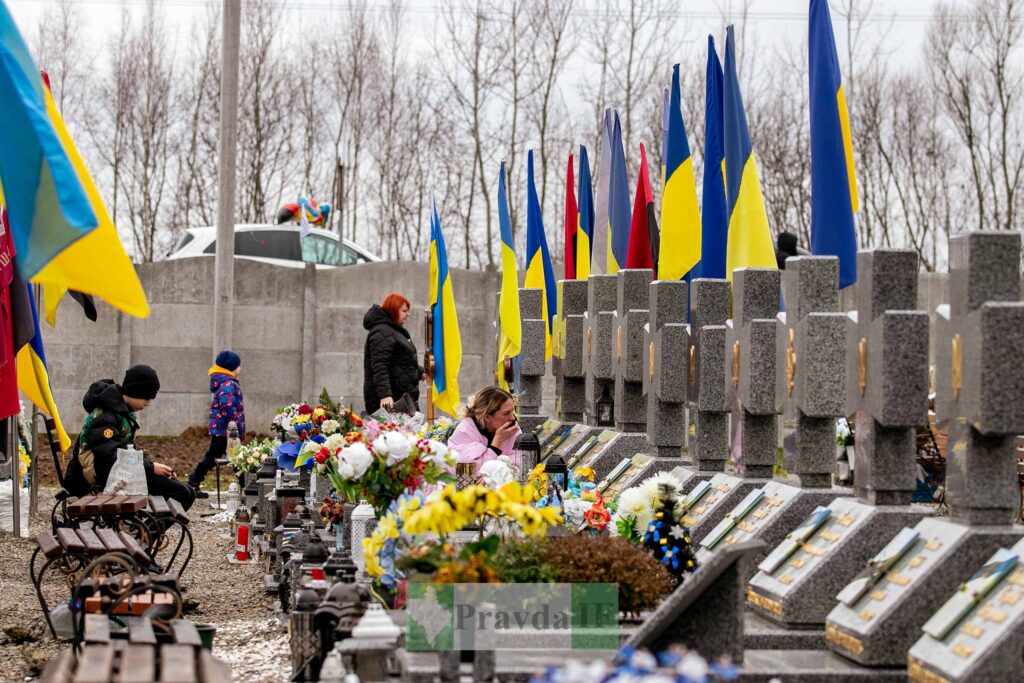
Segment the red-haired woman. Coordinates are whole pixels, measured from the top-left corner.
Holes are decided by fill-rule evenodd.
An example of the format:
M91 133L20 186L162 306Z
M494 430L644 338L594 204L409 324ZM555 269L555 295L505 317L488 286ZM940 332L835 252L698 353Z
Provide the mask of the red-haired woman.
M385 297L381 304L372 306L364 316L363 326L368 331L364 352L364 384L363 389L366 412L371 414L382 408L392 411L395 403L407 396L411 405L403 406L418 410L419 382L425 373L418 363L416 347L404 325L409 315L410 301L400 293L392 292Z

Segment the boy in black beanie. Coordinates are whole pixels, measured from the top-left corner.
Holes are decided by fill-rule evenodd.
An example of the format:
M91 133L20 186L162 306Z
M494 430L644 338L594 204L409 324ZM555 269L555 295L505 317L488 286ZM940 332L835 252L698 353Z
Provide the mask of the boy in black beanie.
M139 364L128 369L121 384L115 384L113 379L99 379L90 386L83 400L83 407L88 414L78 438L65 480L69 492L77 496L85 495L93 485L103 489L116 458L117 450L133 443L139 426L137 414L146 408L159 392L160 384L156 371L151 366ZM144 466L149 494L176 499L187 511L196 499L192 488L174 478L176 474L170 466L144 458Z

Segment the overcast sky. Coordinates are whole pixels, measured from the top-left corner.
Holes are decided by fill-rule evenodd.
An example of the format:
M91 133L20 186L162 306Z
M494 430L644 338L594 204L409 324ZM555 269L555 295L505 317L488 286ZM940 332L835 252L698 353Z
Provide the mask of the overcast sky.
M918 59L929 16L940 0L856 0L869 8L868 40L885 35L891 48L891 57L903 63ZM737 32L749 43L755 40L758 47L787 51L801 44L806 33L808 0L754 0L745 26L737 25ZM710 33L722 36L722 11L737 17L743 0L679 0L678 32L667 38L677 45L673 61L683 61L696 55L703 59L706 37ZM124 7L140 13L148 0L72 0L82 7L97 47L101 46L108 31L117 29L119 16ZM316 29L324 18L344 10L350 4L344 0L274 0L285 8L290 21L290 30L307 32ZM407 23L413 46L428 47L441 9L445 4L445 0L407 0ZM193 18L200 16L210 5L219 5L222 0L158 0L175 29L186 29ZM26 36L30 35L46 7L57 3L48 0L5 0ZM845 62L846 26L833 1L833 18L840 59ZM596 17L597 9L605 0L577 0L577 14ZM382 11L389 5L388 0L367 0L372 9ZM569 67L573 70L585 68L585 64L571 60ZM187 35L187 31L180 31L178 35Z

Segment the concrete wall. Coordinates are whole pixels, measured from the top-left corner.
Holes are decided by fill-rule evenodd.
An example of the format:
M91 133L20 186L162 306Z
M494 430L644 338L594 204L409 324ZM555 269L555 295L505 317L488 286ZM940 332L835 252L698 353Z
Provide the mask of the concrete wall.
M314 400L323 387L358 410L362 410L363 350L365 335L361 320L369 306L391 291L403 292L414 304L407 326L422 356L424 310L428 304L429 265L417 262L383 262L322 270L286 268L240 259L235 264L234 348L242 357L242 381L249 429L266 432L274 411L282 405L302 399ZM121 379L124 369L134 363L151 363L161 376L162 388L156 402L142 415L144 434L176 435L189 426L207 424L209 402L207 371L213 359L213 258L197 258L142 264L138 269L153 312L148 319L130 319L98 301L98 322L88 322L71 300L62 303L56 330L44 324L44 338L51 379L64 424L69 431L77 431L84 417L80 401L90 382L98 378ZM500 283L498 271L451 270L464 350L459 387L464 398L494 380L496 296ZM921 273L919 287L919 307L933 314L936 305L948 302L948 279L945 273ZM549 372L543 383L545 411L554 413L554 382ZM849 311L856 304L852 287L841 293L841 307ZM425 409L425 385L421 385L421 409Z
M321 270L284 268L241 259L235 262L234 348L242 357L241 376L249 428L266 432L274 409L300 399L315 399L323 386L352 406L362 410L363 350L366 333L361 324L366 310L392 290L402 292L414 305L407 325L421 355L424 347L424 310L428 304L429 265L415 262L384 262ZM210 397L207 374L213 358L213 258L198 258L144 264L138 269L152 309L148 319L131 319L98 302L99 320L91 324L70 300L62 304L56 330L45 325L44 338L51 379L63 421L68 431L77 431L84 416L80 402L90 382L98 378L122 379L124 368L133 363L148 363L157 369L163 386L157 399L142 417L145 434L175 435L191 425L206 425ZM497 273L451 269L464 351L459 386L464 397L492 381L494 295L499 285ZM425 409L425 386L421 384L421 409Z

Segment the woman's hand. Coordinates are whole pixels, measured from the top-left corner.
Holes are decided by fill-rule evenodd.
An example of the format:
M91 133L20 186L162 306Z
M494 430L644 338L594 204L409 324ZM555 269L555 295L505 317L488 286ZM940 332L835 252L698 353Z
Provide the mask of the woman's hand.
M385 397L380 400L380 408L388 410L389 412L392 411L394 404L393 397Z
M517 425L516 421L512 420L498 428L495 433L492 444L500 448L515 432Z
M153 470L155 475L169 478L175 476L174 470L169 466L165 464L161 463L153 463Z

